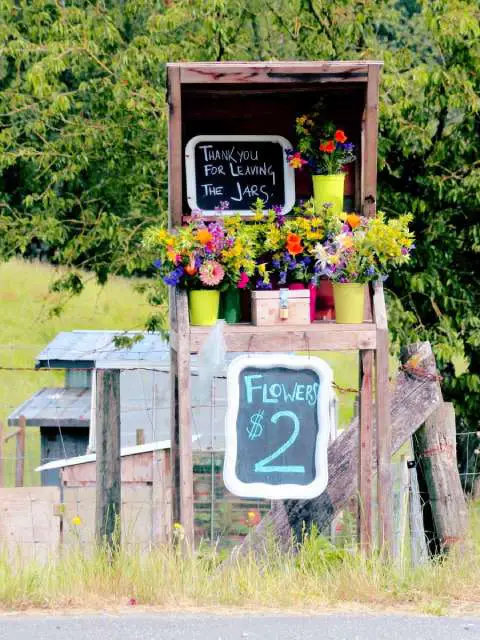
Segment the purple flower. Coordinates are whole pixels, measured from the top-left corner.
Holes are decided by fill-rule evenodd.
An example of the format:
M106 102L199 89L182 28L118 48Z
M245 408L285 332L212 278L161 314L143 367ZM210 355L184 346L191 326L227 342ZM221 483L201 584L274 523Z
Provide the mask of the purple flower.
M153 261L153 266L158 269L160 269L162 265L162 263L160 259L156 259L158 260Z
M281 285L286 284L287 278L287 273L286 271L282 271L280 274L279 283Z
M214 208L215 211L221 211L228 210L230 207L230 205L229 201L220 201L219 205Z
M272 289L272 284L269 282L265 282L263 278L258 278L256 282L256 288L260 290L268 290Z
M401 252L403 256L404 254L404 256L409 254L409 251L406 247L402 247Z
M272 266L276 269L280 269L280 261L276 259L275 259L273 260L272 261Z
M273 205L272 208L277 215L281 215L283 213L283 209L281 205Z
M301 261L301 263L305 266L309 265L311 262L311 258L309 257L304 257Z
M349 153L353 152L354 148L355 145L353 143L349 142L342 144L342 146L343 150L348 153Z
M170 286L177 286L180 282L181 279L184 274L184 269L181 265L174 270L165 276L163 278L164 283Z
M366 272L368 276L373 276L375 274L375 270L374 266L369 266Z

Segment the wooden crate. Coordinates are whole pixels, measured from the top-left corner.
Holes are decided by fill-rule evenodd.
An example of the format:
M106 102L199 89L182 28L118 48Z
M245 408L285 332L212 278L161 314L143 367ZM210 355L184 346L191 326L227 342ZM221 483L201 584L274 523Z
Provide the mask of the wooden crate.
M280 291L252 291L252 321L254 325L261 326L284 325L299 325L310 324L310 293L308 289L302 290L293 290L283 289ZM281 313L281 307L286 305L286 313Z

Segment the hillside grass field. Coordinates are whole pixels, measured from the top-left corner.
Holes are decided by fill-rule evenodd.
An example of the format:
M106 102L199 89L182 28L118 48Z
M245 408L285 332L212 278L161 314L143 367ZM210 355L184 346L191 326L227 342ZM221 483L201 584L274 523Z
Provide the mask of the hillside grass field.
M62 294L49 292L49 286L60 273L54 267L38 262L29 262L16 259L0 265L0 304L2 320L0 326L0 368L33 368L37 354L60 332L81 329L141 330L152 311L143 296L134 290L135 281L113 277L103 288L90 279L80 295L69 300L60 316L51 316L52 309L62 301ZM0 370L0 420L6 427L8 416L13 410L43 387L63 386L63 371L16 371ZM25 485L39 485L40 474L33 470L40 462L39 429L27 427L25 477ZM12 486L14 475L15 457L15 444L13 438L5 446L5 486Z
M50 292L49 287L59 274L58 270L47 264L15 259L0 265L0 301L2 316L0 327L0 367L33 369L36 356L59 332L80 329L143 330L148 316L155 310L148 305L145 298L134 289L135 280L113 278L103 288L90 279L81 294L68 300L60 316L52 315L52 310L63 300L60 294ZM61 371L30 370L14 371L0 369L0 420L6 428L8 416L22 403L43 387L62 387L64 375ZM356 353L315 352L333 366L335 382L341 387L358 388L358 358ZM41 475L34 470L40 463L40 441L38 428L28 427L27 431L25 473L25 486L39 485ZM355 397L354 392L338 393L339 401L339 426L345 426L351 418ZM15 462L15 442L12 438L5 446L5 462L4 466L5 486L13 486Z

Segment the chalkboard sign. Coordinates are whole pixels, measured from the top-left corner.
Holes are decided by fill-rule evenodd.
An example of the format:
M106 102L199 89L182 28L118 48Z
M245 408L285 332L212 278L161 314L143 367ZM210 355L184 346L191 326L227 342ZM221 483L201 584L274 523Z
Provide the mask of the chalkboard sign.
M267 209L275 205L281 206L285 212L291 211L295 201L295 192L294 171L288 164L285 151L293 146L282 136L205 135L195 137L188 142L185 153L186 165L187 197L189 207L210 215L221 213L225 215L237 213L244 215L252 215L251 207L259 197L263 200Z
M329 366L319 358L293 355L274 354L263 356L239 356L228 367L227 378L226 446L224 469L224 481L227 488L238 496L274 499L309 499L320 495L326 487L328 479L327 455L328 439L330 431L330 412L332 372Z

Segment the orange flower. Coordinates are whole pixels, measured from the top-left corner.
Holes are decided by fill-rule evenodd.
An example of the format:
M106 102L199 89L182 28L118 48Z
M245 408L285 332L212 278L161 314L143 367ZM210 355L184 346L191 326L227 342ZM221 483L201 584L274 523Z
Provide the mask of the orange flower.
M347 137L344 132L343 130L336 130L335 135L335 137L334 135L336 141L341 143L345 143L347 139Z
M294 233L289 233L287 237L287 244L297 244L301 243L301 237Z
M203 245L205 245L213 239L212 235L208 230L204 229L200 229L199 231L198 229L196 236L198 241Z
M304 248L300 243L292 243L294 244L288 244L287 246L287 252L294 256L299 254L303 252Z
M321 143L319 147L321 152L322 151L329 153L332 153L335 149L335 144L333 140L329 140L329 141L325 143Z
M350 214L346 216L346 221L353 230L361 224L361 219L359 215L355 214Z
M189 263L184 269L187 274L187 275L192 276L197 272L197 268L195 266L195 261L193 257L191 257Z

